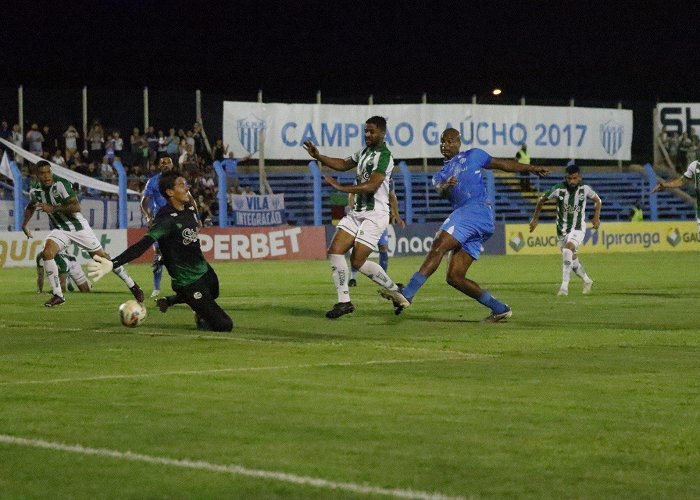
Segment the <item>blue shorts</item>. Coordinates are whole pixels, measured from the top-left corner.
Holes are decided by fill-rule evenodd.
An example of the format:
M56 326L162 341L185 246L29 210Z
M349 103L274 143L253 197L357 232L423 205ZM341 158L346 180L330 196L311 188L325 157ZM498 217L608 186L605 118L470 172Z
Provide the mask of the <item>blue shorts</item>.
M462 207L453 211L443 224L440 229L448 233L460 243L463 250L475 260L479 258L482 250L482 244L488 240L493 234L495 229L493 209L487 204L483 204L479 203Z
M381 235L378 241L377 245L380 246L388 246L388 229L385 229L383 233Z

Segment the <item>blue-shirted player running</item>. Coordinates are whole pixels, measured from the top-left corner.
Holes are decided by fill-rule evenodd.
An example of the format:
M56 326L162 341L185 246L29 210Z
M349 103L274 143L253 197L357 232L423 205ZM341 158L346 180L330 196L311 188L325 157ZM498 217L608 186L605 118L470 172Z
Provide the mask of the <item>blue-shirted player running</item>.
M160 172L149 179L146 183L140 204L141 209L148 224L150 225L161 207L167 204L167 200L162 195L159 190L159 182L162 174L172 171L174 167L171 158L167 156L161 158L159 162ZM163 269L162 257L157 242L153 244L154 252L154 257L152 266L153 272L153 291L150 297L156 299L160 294L160 287ZM189 194L190 202L194 207L196 212L196 204L191 194Z
M420 268L401 292L410 302L424 283L438 268L442 259L448 252L452 252L447 271L447 283L490 309L492 313L483 321L496 322L509 318L512 314L511 308L498 300L472 280L465 277L471 264L480 256L482 245L493 233L495 228L493 211L483 177L483 168L496 169L508 172L531 172L541 176L550 172L547 168L521 164L509 159L496 159L477 147L460 153L461 139L457 129L448 128L441 135L440 150L445 159L444 167L433 177L433 184L440 194L450 200L454 210L443 224L429 252ZM403 309L389 293L383 289L379 292L386 298L394 301L395 314L400 314Z

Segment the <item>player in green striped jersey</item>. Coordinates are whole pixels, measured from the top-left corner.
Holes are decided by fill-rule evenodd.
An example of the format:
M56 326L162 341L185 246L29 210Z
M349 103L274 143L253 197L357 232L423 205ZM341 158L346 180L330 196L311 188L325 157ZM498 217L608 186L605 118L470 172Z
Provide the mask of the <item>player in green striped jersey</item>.
M571 271L584 280L583 294L591 293L593 282L587 274L577 254L577 248L584 241L586 227L585 218L586 201L591 198L594 203L594 214L592 220L593 228L597 230L600 224L601 199L590 186L582 184L582 178L579 167L570 162L566 169L565 181L554 185L538 200L533 216L530 222L530 233L537 227L542 206L549 200L555 200L557 205L556 218L557 237L562 253L562 281L558 295L567 296Z
M700 162L696 160L690 163L683 175L674 179L665 182L661 181L654 188L653 192L657 192L666 189L678 188L685 184L688 181L692 181L695 189L700 194ZM698 236L700 239L700 203L698 203L696 209L696 217L698 225Z
M54 258L60 252L73 243L85 250L91 255L97 255L108 258L106 253L91 227L80 212L80 204L70 182L53 174L51 170L51 163L41 159L36 165L37 182L32 183L29 203L25 209L22 229L28 238L32 238L32 233L27 226L32 216L37 209L46 213L50 220L52 230L46 238L42 254L44 265L53 293L52 297L45 303L45 307L53 307L63 304L65 300L60 284L59 271ZM114 271L130 289L137 301L144 302L144 293L123 268L119 267Z
M90 292L91 288L90 283L78 262L76 258L66 252L55 255L54 259L58 267L59 273L59 278L62 291L65 293L66 289L73 291L69 278L76 284L81 292ZM43 293L44 275L45 273L43 259L43 253L39 252L35 258L37 274L37 289L38 293Z
M354 207L339 223L327 252L331 268L333 281L337 292L338 302L325 314L328 319L336 319L355 310L350 298L348 285L349 270L344 255L351 249L351 265L386 290L388 294L394 294L403 307L410 303L401 295L397 286L378 263L368 260L369 255L378 249L378 241L389 223L389 184L394 165L393 157L384 140L386 133L386 118L379 116L372 116L365 123L364 135L366 146L347 158L334 158L322 155L311 141L305 141L304 147L312 158L336 171L346 171L356 168L356 185L341 185L330 176L324 176L324 180L337 190L354 195Z

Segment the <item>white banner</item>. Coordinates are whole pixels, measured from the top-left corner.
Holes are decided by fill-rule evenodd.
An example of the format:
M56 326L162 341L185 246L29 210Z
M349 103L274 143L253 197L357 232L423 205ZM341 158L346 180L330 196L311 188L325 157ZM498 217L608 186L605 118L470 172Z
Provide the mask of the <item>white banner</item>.
M657 121L655 129L659 131L665 130L669 135L676 133L680 136L684 132L690 132L690 128L694 128L695 134L700 134L700 103L658 103L656 116Z
M232 195L233 225L238 226L249 226L253 227L266 226L272 226L286 224L286 217L284 195L285 194L262 195Z
M93 229L109 229L118 227L118 201L112 200L80 199L81 212ZM0 229L5 230L12 230L14 225L14 202L10 200L0 200ZM127 201L127 227L132 228L144 227L146 223L143 219L139 201ZM33 231L48 231L50 227L48 216L42 211L36 210L28 224L28 228Z
M0 174L10 179L10 180L14 180L8 158L7 153L3 151L2 159L0 162Z
M28 239L22 231L16 232L0 232L0 267L34 267L36 255L43 250L44 242L49 233L48 231L33 232L33 239ZM127 249L127 230L94 230L95 233L105 250L110 256L115 257ZM88 254L74 245L67 248L67 253L75 256L81 265L85 264L91 258ZM27 275L27 280L35 280L36 275Z
M630 160L633 128L632 110L570 107L417 104L395 105L342 105L235 102L224 102L223 127L224 143L238 154L255 154L259 149L259 131L264 129L265 157L269 159L296 160L311 159L301 145L307 140L314 142L325 155L344 158L364 146L364 123L369 116L380 115L387 118L387 144L396 158L439 157L439 137L444 128L453 127L461 132L465 149L478 146L495 157L513 158L521 143L527 143L531 158L618 160Z
M84 187L93 188L100 191L118 194L119 190L118 185L99 180L89 176L81 174L47 160L51 165L52 173L67 180L72 183L76 182ZM43 159L37 155L21 148L9 142L4 139L0 138L0 142L24 158L35 164ZM140 195L141 193L127 188L127 194L133 194Z

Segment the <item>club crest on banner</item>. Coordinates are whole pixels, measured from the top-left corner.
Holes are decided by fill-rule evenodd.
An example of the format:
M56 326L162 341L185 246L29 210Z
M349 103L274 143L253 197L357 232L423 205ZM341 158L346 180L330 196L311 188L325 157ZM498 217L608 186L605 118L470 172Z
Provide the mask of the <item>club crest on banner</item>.
M236 121L239 141L246 151L251 155L255 154L259 149L259 141L260 131L266 129L266 121L254 115L251 115L247 117Z
M624 126L612 120L610 120L600 126L600 138L602 146L608 155L613 156L619 151L622 146L624 135Z

